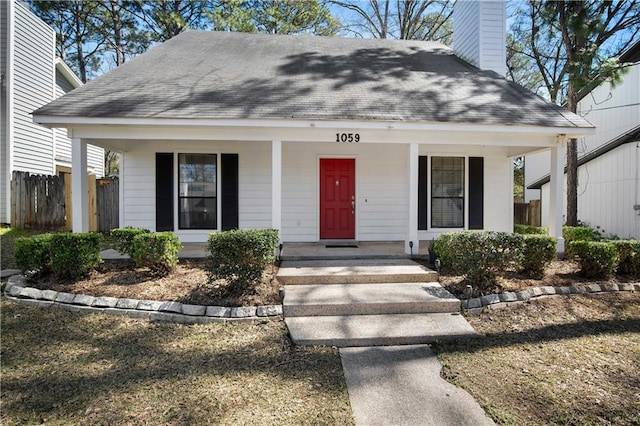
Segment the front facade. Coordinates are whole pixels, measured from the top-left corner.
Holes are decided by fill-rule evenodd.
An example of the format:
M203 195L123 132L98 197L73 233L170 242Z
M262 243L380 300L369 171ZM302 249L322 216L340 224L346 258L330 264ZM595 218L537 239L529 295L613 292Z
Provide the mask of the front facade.
M210 233L228 229L273 228L279 230L281 242L380 241L403 241L406 253L418 253L441 232L467 229L513 231L513 157L540 150L551 150L553 176L560 176L565 138L593 132L591 123L545 102L493 71L484 71L464 61L442 43L426 42L325 38L188 31L35 112L35 120L48 127L65 126L71 135L73 168L86 166L88 143L120 152L120 226L145 227L155 231L174 230L183 242L204 242ZM86 211L73 209L74 231L87 230ZM559 209L549 208L558 225L549 227L562 249ZM86 194L84 180L75 178L73 194ZM561 205L561 186L554 185L554 200ZM475 2L459 2L468 5L475 11Z
M607 234L616 235L621 238L640 238L640 40L620 58L620 62L629 64L621 82L615 85L605 82L584 95L578 105L578 113L597 126L597 133L579 139L578 182L578 219L592 226L598 226ZM543 207L542 214L542 226L548 223L547 211L544 207L548 202L550 188L549 184L548 153L539 153L526 157L525 170L525 183L528 199L541 199Z
M12 171L19 171L51 175L71 168L71 141L65 129L56 128L48 129L33 122L32 111L83 85L65 63L55 57L55 31L37 17L21 1L1 1L0 6L0 70L2 77L1 89L0 136L1 177L0 192L0 223L10 223L10 184ZM102 177L104 150L92 145L89 149L88 172Z

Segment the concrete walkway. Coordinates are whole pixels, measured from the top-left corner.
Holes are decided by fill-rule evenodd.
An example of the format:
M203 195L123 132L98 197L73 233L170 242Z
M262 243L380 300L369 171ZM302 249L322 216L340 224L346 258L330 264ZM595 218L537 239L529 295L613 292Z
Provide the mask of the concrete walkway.
M426 345L406 346L340 348L341 358L356 426L392 425L451 426L473 425L477 426L494 424L475 400L465 391L452 385L440 377L441 366L432 350Z

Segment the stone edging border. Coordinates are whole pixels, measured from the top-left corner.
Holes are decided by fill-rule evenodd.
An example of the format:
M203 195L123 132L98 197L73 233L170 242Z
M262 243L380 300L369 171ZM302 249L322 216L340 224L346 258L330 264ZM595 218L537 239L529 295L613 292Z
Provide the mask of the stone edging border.
M188 324L199 324L233 322L250 322L278 317L282 316L282 305L240 307L232 307L194 305L171 301L156 301L109 297L105 296L100 297L47 290L42 290L26 286L26 278L20 274L9 277L5 290L5 296L9 299L31 306L48 307L68 310L73 312L96 313L101 313L149 319L153 321L163 321Z
M640 283L613 283L604 285L594 284L589 284L582 286L567 286L555 287L551 286L533 287L526 290L515 292L506 292L498 294L491 294L477 298L473 298L466 300L461 300L461 308L468 313L472 315L478 315L482 313L484 309L497 309L514 304L522 303L535 298L548 296L595 293L626 291L640 291Z

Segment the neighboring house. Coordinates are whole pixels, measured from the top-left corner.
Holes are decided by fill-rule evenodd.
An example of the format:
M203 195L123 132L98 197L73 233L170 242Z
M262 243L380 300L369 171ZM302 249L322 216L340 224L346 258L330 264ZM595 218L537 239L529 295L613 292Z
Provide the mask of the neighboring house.
M10 180L13 171L25 171L33 173L50 175L71 169L71 141L67 136L67 129L48 129L33 122L31 112L82 85L80 81L65 63L55 57L55 31L28 10L27 6L18 1L0 1L0 72L1 76L0 141L0 223L10 223ZM98 176L103 174L103 149L91 146L88 151L88 171Z
M419 251L420 241L429 241L444 231L470 229L513 231L513 157L543 149L552 150L555 159L561 158L563 138L593 133L593 126L583 119L543 100L493 71L484 71L459 58L450 48L436 42L378 40L187 31L34 112L34 121L50 127L67 127L73 135L73 165L81 167L87 162L86 143L120 151L120 225L175 231L183 242L204 242L210 232L234 228L278 228L282 242L312 242L328 240L404 241L406 253ZM458 2L456 20L472 24L455 26L459 54L479 65L504 70L505 11L503 2ZM87 211L73 210L73 231L87 230ZM74 179L74 194L85 194L83 179ZM561 227L551 227L551 234L558 236Z
M640 238L640 40L620 57L621 62L631 64L621 82L615 85L606 82L583 94L578 105L578 114L598 126L595 134L579 139L578 182L578 219L592 226L598 226L607 234L617 235L622 238ZM542 153L525 157L525 183L528 199L542 199L542 225L546 226L548 222L545 206L549 198L548 154Z

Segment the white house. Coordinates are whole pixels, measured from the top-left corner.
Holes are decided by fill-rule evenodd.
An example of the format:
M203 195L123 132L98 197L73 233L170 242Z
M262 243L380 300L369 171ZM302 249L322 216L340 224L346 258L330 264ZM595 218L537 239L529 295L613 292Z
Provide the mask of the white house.
M33 120L48 127L67 127L72 138L74 167L85 167L88 143L121 152L121 225L175 231L183 242L203 242L210 232L233 228L278 228L282 242L314 242L330 240L404 241L407 253L419 251L419 244L449 230L474 229L513 231L513 198L512 157L543 149L552 151L554 184L560 175L565 139L593 133L593 126L587 121L541 99L494 71L484 71L460 58L448 47L436 42L377 40L187 31L36 111ZM459 2L456 19L477 24L456 26L459 55L481 66L504 70L505 11L503 2ZM73 231L87 230L87 211L73 209ZM551 217L557 220L549 232L561 238L561 211L550 205ZM74 194L84 194L85 180L75 179ZM553 185L558 204L562 193L560 185Z
M14 170L49 175L68 170L71 165L71 141L67 136L66 129L53 128L48 129L33 122L32 112L38 108L82 85L82 83L66 64L55 56L55 31L36 16L21 1L1 1L0 6L0 73L1 79L0 120L0 223L10 223L10 185L11 175ZM88 150L88 171L98 176L103 175L104 149L92 146Z
M632 65L628 67L621 83L616 85L606 82L583 94L578 105L578 113L598 127L596 133L579 139L578 182L578 219L592 226L599 226L607 234L613 234L623 238L640 238L640 40L620 57L620 61ZM528 199L541 199L543 207L542 226L548 224L547 210L543 208L549 198L548 153L541 153L525 157L525 183Z

